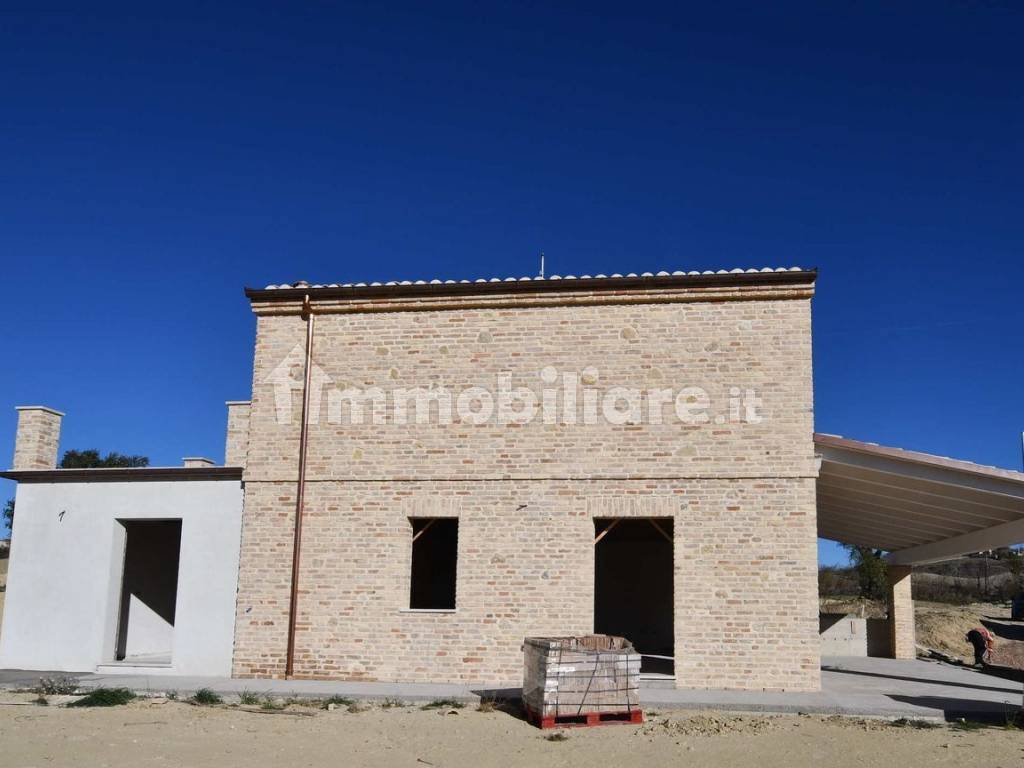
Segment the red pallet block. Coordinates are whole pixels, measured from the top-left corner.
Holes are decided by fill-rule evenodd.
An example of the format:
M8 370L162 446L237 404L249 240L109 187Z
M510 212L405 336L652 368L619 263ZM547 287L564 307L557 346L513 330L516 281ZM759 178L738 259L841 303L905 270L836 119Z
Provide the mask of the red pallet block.
M588 727L611 724L643 724L643 715L642 710L638 709L626 712L594 712L577 715L555 715L543 717L528 707L525 707L527 718L530 723L541 729L572 727Z

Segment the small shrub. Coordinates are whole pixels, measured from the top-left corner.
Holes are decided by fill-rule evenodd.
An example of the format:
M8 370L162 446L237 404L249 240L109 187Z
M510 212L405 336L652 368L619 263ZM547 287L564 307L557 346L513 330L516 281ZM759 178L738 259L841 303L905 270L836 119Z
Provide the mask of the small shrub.
M496 707L496 702L492 699L481 699L478 704L477 711L487 713L495 711Z
M240 704L250 706L260 704L260 697L255 693L246 690L241 692L239 695Z
M79 682L77 678L66 676L59 676L57 677L48 677L40 678L36 692L42 695L66 695L73 694L78 690Z
M45 696L40 695L35 699L31 702L40 706L49 706L49 703Z
M278 701L268 696L263 699L260 705L261 710L274 711L284 710L287 704L282 701Z
M892 727L896 727L918 729L933 729L941 726L937 723L916 719L900 718L891 722Z
M465 707L465 703L456 699L448 698L444 698L442 699L436 699L423 705L421 709L425 710L447 708L461 709Z
M401 708L406 706L406 702L400 699L392 697L387 697L381 703L381 707L386 709L395 708Z
M214 691L208 688L201 688L195 692L191 699L193 703L207 706L221 704L223 700L221 696Z
M974 731L979 730L985 727L984 724L977 721L969 720L961 718L952 724L952 728L956 730L969 731Z
M106 688L100 687L91 691L82 698L66 705L70 707L103 707L118 706L127 704L136 698L135 693L126 688Z
M332 704L338 707L352 707L355 703L353 699L341 696L335 695L322 700L322 709L328 709Z
M569 739L568 735L560 731L555 732L551 733L544 736L544 739L550 742L563 742Z
M175 690L170 690L165 692L165 697L169 700L174 701L178 699L178 692Z

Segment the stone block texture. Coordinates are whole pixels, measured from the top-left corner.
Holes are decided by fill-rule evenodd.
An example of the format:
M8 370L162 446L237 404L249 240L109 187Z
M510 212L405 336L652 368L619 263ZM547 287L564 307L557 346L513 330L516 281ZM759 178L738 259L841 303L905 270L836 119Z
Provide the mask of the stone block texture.
M12 468L16 470L55 469L57 462L60 436L63 413L41 406L23 406L17 408L18 416L15 450Z
M642 291L628 298L574 293L424 299L418 307L407 299L315 301L314 396L311 401L295 661L295 677L517 685L522 681L524 637L594 631L594 518L668 516L674 519L674 625L678 687L815 691L820 685L810 322L811 279L803 286L747 286L708 294L698 290ZM295 306L255 302L258 324L247 458L234 665L239 677L281 677L285 666L306 323ZM666 408L664 423L585 423L469 424L366 422L329 418L331 388L497 387L498 376L540 392L540 370L549 367L581 377L579 389L704 387L720 414L733 388L753 389L761 399L760 422L681 425ZM452 612L409 612L412 517L459 518L456 610Z
M251 401L227 401L228 417L225 450L225 466L238 467L245 467L249 437L249 424L251 405Z

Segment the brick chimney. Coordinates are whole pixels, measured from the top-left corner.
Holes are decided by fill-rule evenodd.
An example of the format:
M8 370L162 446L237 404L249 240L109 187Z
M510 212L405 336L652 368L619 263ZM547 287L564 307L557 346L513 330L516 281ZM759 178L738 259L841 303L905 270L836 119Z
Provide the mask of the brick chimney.
M55 469L57 465L58 451L63 413L44 406L22 406L15 408L18 412L18 419L15 450L12 470L36 470Z
M228 415L225 455L225 466L236 467L244 467L246 463L248 444L251 401L227 401Z

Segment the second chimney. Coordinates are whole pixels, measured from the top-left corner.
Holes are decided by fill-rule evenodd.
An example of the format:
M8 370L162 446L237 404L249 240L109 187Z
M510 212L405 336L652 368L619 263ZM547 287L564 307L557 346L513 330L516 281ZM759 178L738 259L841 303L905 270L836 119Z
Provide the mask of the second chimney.
M59 411L43 406L19 406L15 450L12 469L17 470L44 470L56 468L62 420L65 414Z
M228 411L228 417L225 454L225 466L242 467L246 465L248 446L248 439L251 405L251 401L227 401Z

